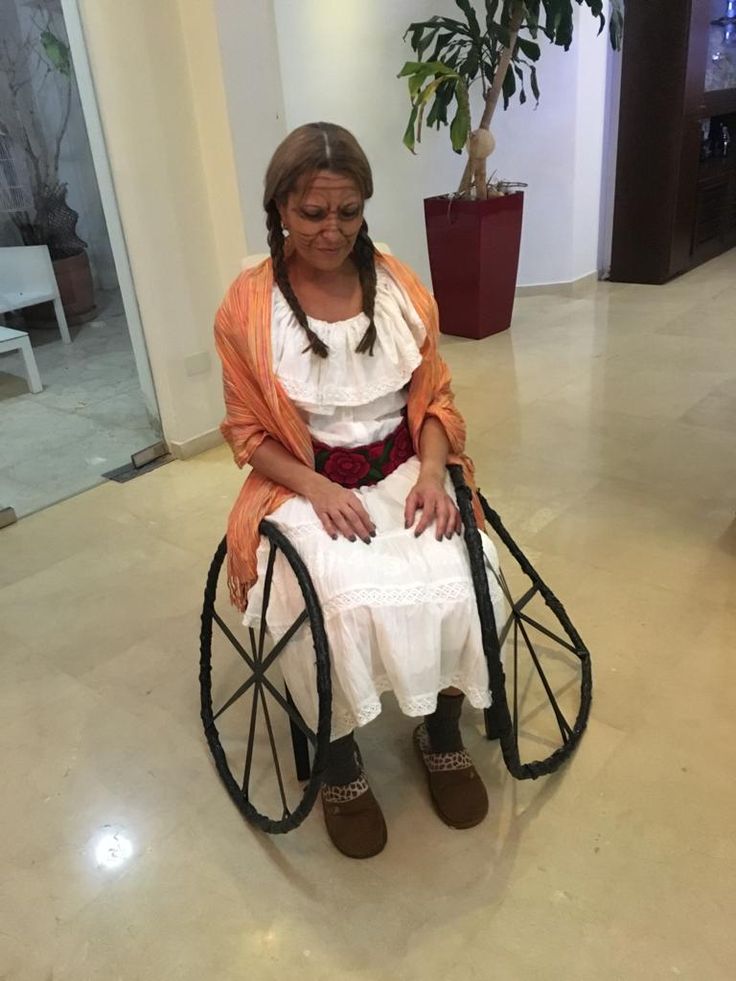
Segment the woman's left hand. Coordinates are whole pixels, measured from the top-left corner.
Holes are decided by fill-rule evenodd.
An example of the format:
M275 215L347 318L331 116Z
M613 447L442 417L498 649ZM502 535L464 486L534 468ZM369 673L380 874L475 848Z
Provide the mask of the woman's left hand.
M418 509L423 513L414 531L417 538L434 520L436 537L439 542L444 537L450 539L454 533L460 533L461 527L460 514L454 501L445 490L444 476L424 475L420 473L419 478L407 497L405 505L405 525L407 529L413 525Z

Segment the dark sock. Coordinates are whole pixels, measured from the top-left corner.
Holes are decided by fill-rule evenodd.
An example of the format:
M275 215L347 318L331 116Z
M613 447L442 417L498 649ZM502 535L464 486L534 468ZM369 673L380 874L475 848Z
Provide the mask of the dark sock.
M358 779L360 775L360 767L357 760L357 747L354 740L354 736L352 732L347 735L330 743L327 766L325 774L325 783L332 786L341 786L349 784Z
M464 694L454 695L439 693L437 707L434 713L425 717L425 722L433 752L438 753L456 752L462 750L463 746L459 723L464 698Z

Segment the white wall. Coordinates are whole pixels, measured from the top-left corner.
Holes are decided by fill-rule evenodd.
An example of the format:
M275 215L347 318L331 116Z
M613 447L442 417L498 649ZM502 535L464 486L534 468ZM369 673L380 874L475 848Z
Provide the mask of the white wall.
M436 13L461 16L453 0L278 0L272 0L276 17L276 42L265 35L261 41L270 58L276 45L279 54L287 130L314 119L327 119L348 126L362 143L374 168L376 192L367 214L374 237L388 241L427 281L429 277L423 223L423 197L456 189L464 161L450 150L448 131L427 132L415 158L401 144L409 107L405 81L395 78L403 63L414 55L401 38L409 23ZM502 177L529 182L519 281L521 285L571 281L597 268L597 234L600 199L603 94L605 88L606 36L596 37L597 24L586 9L576 44L570 52L544 44L540 71L541 103L536 110L531 99L523 108L516 101L508 112L499 111L493 127L499 147L489 163ZM253 129L248 111L233 112L234 98L245 101L243 80L236 98L229 92L238 166L250 187L257 165L261 165L260 181L270 150L274 149L276 132ZM220 34L232 43L236 0L219 0ZM258 143L259 162L243 153L247 141ZM272 96L261 87L258 94L271 105ZM268 30L264 19L259 29Z
M574 171L572 280L597 272L599 257L600 217L603 173L604 139L606 127L606 90L609 43L605 33L598 38L599 23L588 12L578 10L576 17L574 45L570 52L577 62L575 132L574 136L575 158Z
M213 317L225 289L237 273L245 245L227 115L213 6L203 0L79 0L101 117L166 439L175 450L185 453L218 428L223 413L221 378L213 343Z
M273 151L287 133L284 109L273 0L215 0L222 64L241 202L242 218L249 250L254 253L266 251L266 234L262 204L263 177Z

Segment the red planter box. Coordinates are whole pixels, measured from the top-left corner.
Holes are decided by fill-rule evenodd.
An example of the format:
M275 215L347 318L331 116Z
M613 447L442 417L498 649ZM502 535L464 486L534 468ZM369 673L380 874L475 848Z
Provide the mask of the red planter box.
M427 198L424 202L426 227L433 289L439 307L441 331L446 334L478 339L509 329L512 317L518 268L523 209L523 192L483 201L455 200L444 197Z

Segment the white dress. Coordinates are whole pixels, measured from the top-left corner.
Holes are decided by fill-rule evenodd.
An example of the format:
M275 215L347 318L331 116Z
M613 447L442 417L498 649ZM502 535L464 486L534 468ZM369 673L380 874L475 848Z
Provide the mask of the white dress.
M381 711L380 695L391 690L406 716L421 716L435 711L438 692L452 685L460 689L477 709L490 706L488 679L466 546L460 535L438 543L430 526L418 539L404 527L404 502L419 475L419 458L412 457L379 483L355 490L376 526L377 533L370 545L340 537L334 541L324 530L309 501L295 496L268 516L297 548L313 580L323 611L330 650L333 697L332 739L372 721ZM274 286L272 313L273 368L286 392L301 410L314 439L332 446L361 446L384 438L399 425L407 397L406 386L419 363L425 328L406 295L385 270L379 268L374 320L378 334L373 357L354 352L368 324L364 314L333 324L310 318L310 326L330 348L326 360L304 352L305 334L280 291ZM314 650L310 630L304 624L279 657L280 669L298 707L309 726L317 726L317 697ZM301 592L290 568L279 551L270 595L267 628L277 640L305 608ZM249 593L244 625L259 626L268 544L263 540L258 551L258 580ZM497 623L504 623L504 600L494 575L488 575ZM497 557L491 540L482 535L487 564L497 568ZM448 475L448 493L455 495Z

